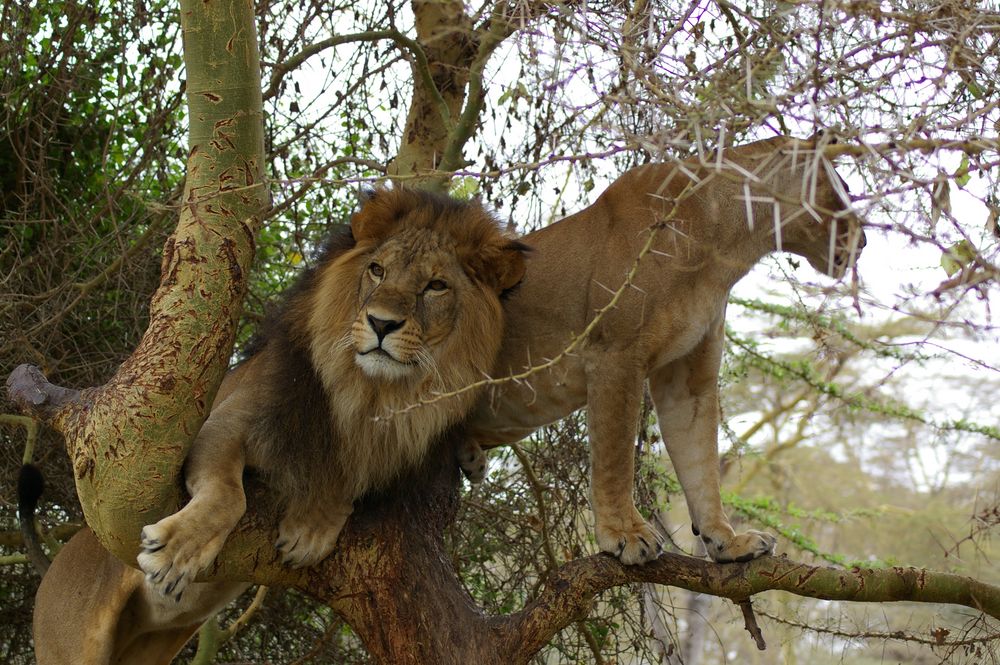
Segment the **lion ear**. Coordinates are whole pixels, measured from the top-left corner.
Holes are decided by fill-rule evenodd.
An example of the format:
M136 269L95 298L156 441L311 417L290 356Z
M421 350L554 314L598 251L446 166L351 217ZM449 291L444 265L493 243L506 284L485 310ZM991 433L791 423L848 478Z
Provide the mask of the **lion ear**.
M356 242L361 243L368 241L379 241L390 234L401 216L405 205L404 197L400 192L380 187L370 191L367 197L363 200L360 210L351 216L351 231Z
M517 240L509 240L501 248L494 266L496 270L498 287L501 293L513 288L523 279L527 267L526 255L531 251L530 247Z

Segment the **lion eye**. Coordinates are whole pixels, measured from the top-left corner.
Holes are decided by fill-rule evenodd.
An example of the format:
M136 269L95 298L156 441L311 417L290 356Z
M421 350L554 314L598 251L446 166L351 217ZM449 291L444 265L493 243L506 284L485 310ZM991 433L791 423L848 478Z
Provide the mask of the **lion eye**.
M430 281L427 285L425 290L439 292L444 291L448 289L447 283L440 279L436 279Z
M378 279L384 278L385 271L383 267L379 264L373 261L368 268L369 272L373 278Z

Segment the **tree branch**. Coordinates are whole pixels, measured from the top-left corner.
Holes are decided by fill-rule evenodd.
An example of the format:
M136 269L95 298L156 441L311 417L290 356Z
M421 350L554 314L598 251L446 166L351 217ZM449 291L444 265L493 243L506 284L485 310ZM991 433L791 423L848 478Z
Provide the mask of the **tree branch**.
M913 568L896 567L883 569L843 569L813 566L792 561L784 557L766 557L743 564L722 564L666 552L657 561L641 566L625 566L609 555L599 554L564 564L547 581L538 597L521 611L510 616L509 638L521 643L513 653L533 653L544 646L556 632L588 612L597 594L612 587L637 582L664 584L742 602L759 592L779 590L801 596L827 600L843 600L859 602L891 602L906 601L964 605L1000 620L1000 588L968 577Z
M346 43L391 40L414 56L411 62L415 73L426 87L440 114L444 126L450 130L453 124L448 106L434 82L426 53L417 41L404 35L396 29L369 31L334 36L311 45L303 49L283 62L274 65L268 87L263 94L263 99L268 99L276 95L282 80L287 73L299 66L309 58L325 50Z
M39 368L32 365L21 364L8 377L6 384L9 399L24 413L61 432L65 424L65 417L80 403L80 391L57 386L49 382Z

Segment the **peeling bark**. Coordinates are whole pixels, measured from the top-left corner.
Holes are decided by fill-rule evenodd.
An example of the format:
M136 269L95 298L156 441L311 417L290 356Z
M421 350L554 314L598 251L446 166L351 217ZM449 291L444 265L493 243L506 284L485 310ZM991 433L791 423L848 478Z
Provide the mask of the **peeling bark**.
M179 498L179 473L190 441L200 426L228 364L252 258L257 216L269 200L263 177L263 145L259 61L252 3L245 0L217 0L185 2L182 9L190 125L188 173L178 227L164 249L160 287L151 300L150 325L135 351L104 386L77 392L56 388L29 369L18 369L7 384L18 403L63 433L73 464L77 489L88 523L112 554L133 563L141 527L174 510Z

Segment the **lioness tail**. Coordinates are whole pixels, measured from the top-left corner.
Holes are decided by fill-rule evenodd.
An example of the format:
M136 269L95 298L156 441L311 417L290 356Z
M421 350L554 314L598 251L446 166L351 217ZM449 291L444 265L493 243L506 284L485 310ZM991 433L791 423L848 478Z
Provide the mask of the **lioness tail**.
M26 464L21 467L18 480L18 513L21 531L28 558L40 575L44 576L50 564L49 560L39 540L35 517L38 501L44 491L44 481L41 471L36 467L30 464Z

